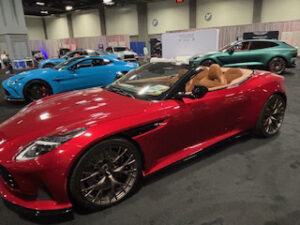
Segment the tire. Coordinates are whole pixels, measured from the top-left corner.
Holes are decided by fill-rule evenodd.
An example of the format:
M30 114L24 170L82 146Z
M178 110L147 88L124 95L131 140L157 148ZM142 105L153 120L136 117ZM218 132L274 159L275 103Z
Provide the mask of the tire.
M281 127L284 117L284 115L286 107L286 102L284 98L277 94L274 94L266 101L258 119L254 133L259 137L261 137L265 138L273 136L278 133Z
M53 94L52 90L49 84L41 80L35 80L26 85L24 89L24 97L26 101L30 102L49 96Z
M203 61L199 64L202 66L207 66L208 67L213 64L217 64L216 63L214 60L210 59L207 59Z
M97 144L90 149L79 159L74 168L69 179L68 186L71 199L75 206L88 210L97 210L109 207L122 201L133 194L139 186L142 174L142 162L140 152L133 143L125 139L119 138L111 138Z
M274 73L281 74L285 71L286 67L286 63L287 64L285 59L281 57L275 57L271 59L268 64L268 68L270 72Z
M52 63L48 63L44 65L43 68L52 68L56 65L50 64Z

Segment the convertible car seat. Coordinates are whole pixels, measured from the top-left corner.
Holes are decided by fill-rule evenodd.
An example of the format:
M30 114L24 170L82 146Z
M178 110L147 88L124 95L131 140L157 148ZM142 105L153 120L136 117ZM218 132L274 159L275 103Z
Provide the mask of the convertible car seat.
M234 80L243 76L243 71L242 73L241 69L237 68L229 68L228 70L224 72L224 74L228 84L229 84Z
M221 69L221 67L217 64L212 64L209 68L208 75L205 77L199 82L196 84L204 86L208 88L215 88L219 86L223 86L227 84L227 81L224 74Z
M195 76L188 82L186 84L186 88L185 86L186 92L191 92L193 89L195 85L199 85L200 82L203 78L208 76L209 71L208 67L203 67L203 71L200 72Z

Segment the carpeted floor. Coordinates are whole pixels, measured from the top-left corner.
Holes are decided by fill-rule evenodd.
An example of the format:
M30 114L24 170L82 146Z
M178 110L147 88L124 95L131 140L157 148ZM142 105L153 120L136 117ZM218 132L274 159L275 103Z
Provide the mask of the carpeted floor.
M285 73L288 96L288 105L284 124L279 135L270 139L258 139L246 137L233 141L214 149L209 153L202 154L197 158L162 171L146 179L143 186L134 196L118 205L105 210L89 214L82 214L76 213L57 217L35 218L20 216L0 202L0 225L53 224L124 225L190 225L194 224L201 225L295 225L300 224L300 119L300 59L297 63L298 69L290 69ZM0 99L0 122L6 120L19 110L25 104L4 102L2 93ZM0 75L0 80L4 79L6 75Z

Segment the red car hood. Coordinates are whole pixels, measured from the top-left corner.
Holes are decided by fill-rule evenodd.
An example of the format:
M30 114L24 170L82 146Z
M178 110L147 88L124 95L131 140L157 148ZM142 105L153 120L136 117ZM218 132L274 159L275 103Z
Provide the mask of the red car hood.
M19 139L32 141L37 138L54 134L78 128L87 127L124 117L145 112L152 102L134 99L127 97L99 88L94 88L80 91L75 91L50 97L48 98L37 101L26 107L10 119L0 125L0 144L2 138L6 141Z

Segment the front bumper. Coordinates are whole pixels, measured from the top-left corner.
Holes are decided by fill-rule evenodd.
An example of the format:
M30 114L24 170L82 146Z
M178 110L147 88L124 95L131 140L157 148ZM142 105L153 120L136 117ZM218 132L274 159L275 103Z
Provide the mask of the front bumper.
M13 192L1 178L0 180L0 194L2 198L12 204L15 209L16 207L16 211L21 212L30 213L28 214L38 215L67 213L71 211L72 207L71 203L61 204L57 204L57 202L53 200L38 200L23 196L17 192Z
M6 100L11 101L23 101L25 100L23 96L24 95L20 95L17 90L11 87L7 84L8 83L4 81L2 84L2 87L4 91L5 97Z

